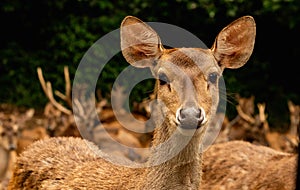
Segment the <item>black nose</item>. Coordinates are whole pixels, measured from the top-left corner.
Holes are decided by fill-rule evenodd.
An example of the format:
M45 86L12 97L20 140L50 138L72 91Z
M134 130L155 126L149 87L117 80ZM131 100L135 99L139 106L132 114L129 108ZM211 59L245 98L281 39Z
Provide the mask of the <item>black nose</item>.
M12 151L12 150L16 150L16 146L14 144L10 144L9 146L9 150Z
M176 118L181 128L186 129L195 129L199 128L204 121L205 119L205 115L204 110L192 107L187 107L189 108L182 108L177 111L177 113Z

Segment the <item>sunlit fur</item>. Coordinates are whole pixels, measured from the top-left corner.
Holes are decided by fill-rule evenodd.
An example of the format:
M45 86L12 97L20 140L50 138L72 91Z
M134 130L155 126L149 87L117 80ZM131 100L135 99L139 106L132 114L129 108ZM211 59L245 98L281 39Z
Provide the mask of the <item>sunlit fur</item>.
M106 160L106 155L91 143L84 140L73 138L53 138L35 143L22 153L17 163L13 177L10 182L9 189L117 189L137 189L150 190L157 189L164 190L201 189L200 185L202 173L202 155L201 148L203 137L209 125L209 121L216 110L218 103L218 84L208 80L209 74L216 73L219 78L225 68L239 68L247 62L253 50L255 35L255 23L253 18L249 16L242 17L225 27L219 34L211 49L189 48L176 48L171 50L164 48L158 35L150 26L133 16L127 16L121 24L121 45L122 53L127 62L137 67L148 67L156 78L163 72L168 78L168 83L163 85L157 84L156 91L158 102L153 108L152 113L156 113L153 141L149 158L143 167L139 168L116 165ZM188 119L196 122L196 126L192 129L186 129L182 122L176 116L177 110L201 110L201 112L187 112ZM198 120L202 115L204 119Z

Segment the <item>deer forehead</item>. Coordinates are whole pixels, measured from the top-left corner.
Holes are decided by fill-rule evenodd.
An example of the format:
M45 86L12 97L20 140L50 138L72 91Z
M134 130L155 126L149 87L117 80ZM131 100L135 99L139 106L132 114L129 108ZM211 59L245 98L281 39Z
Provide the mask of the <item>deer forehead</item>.
M222 73L221 69L218 65L216 60L212 54L210 49L192 48L178 48L174 49L167 49L159 59L159 69L177 75L184 73L191 78L195 78L195 77L199 78L199 76L203 75L207 76L208 74L213 72Z
M1 134L5 133L5 136L8 136L16 134L18 131L17 125L13 124L3 124L5 125L0 125L0 133L3 133Z

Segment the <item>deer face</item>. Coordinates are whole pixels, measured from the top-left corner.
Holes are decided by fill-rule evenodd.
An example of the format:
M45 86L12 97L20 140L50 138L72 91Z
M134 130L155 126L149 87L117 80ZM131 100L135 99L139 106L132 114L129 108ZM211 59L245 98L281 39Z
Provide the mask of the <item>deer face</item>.
M0 145L4 150L8 151L15 150L17 145L17 141L18 129L17 125L9 126L7 126L0 124Z
M254 44L255 32L255 24L253 18L248 16L240 18L229 25L222 30L217 37L211 49L191 48L182 48L166 49L164 48L158 35L151 27L134 17L128 16L123 21L121 25L121 46L123 55L128 62L137 67L149 67L157 81L156 88L158 100L161 100L160 109L161 115L175 128L179 127L180 130L201 129L207 122L216 110L218 102L218 81L224 68L238 68L246 63L252 52Z
M153 69L154 75L158 78L157 85L157 98L163 102L162 109L162 113L164 117L169 117L169 121L173 122L182 129L197 129L204 125L208 121L212 109L216 109L211 107L213 102L217 106L218 98L217 88L218 84L218 79L221 75L221 70L212 56L207 56L209 50L198 49L194 48L180 48L178 49L165 50L164 54L157 60L157 64Z

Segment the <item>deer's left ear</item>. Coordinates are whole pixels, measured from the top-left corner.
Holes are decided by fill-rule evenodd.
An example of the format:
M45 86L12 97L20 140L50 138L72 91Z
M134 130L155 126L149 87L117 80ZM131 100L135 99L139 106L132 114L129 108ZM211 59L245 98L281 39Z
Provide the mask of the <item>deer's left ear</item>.
M211 49L215 58L218 62L221 67L226 68L238 68L242 66L247 62L251 55L254 47L256 32L256 25L253 17L249 16L244 16L234 21L226 27L220 32L216 38L214 43Z

